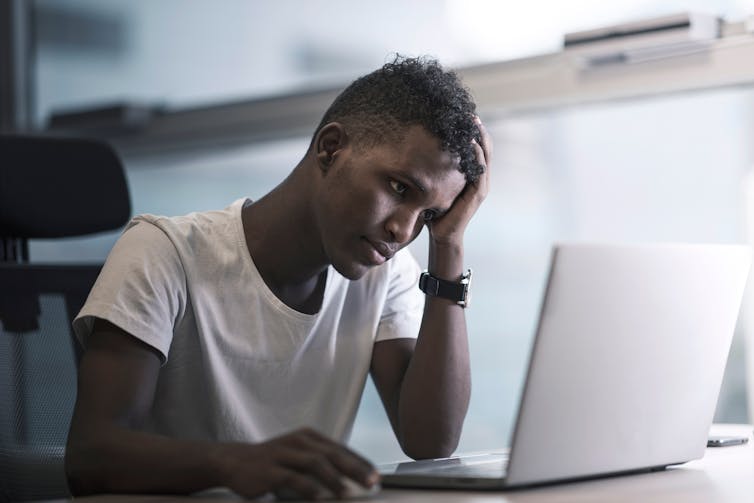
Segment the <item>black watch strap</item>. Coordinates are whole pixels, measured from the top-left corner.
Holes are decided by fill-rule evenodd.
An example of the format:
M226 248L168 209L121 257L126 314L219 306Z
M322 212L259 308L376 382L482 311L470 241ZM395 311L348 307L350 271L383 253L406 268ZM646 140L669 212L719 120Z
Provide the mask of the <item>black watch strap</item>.
M459 282L453 282L434 277L430 273L426 271L421 274L419 281L419 287L421 291L428 295L434 296L450 300L465 308L469 306L470 300L470 285L472 272L469 268L462 276Z

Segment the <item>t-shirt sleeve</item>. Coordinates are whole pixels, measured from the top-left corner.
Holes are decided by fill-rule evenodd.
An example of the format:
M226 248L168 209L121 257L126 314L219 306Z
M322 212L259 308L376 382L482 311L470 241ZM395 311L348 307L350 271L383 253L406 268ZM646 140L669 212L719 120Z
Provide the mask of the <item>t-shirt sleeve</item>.
M132 220L111 251L95 284L88 297L86 302L73 323L74 332L78 340L83 344L91 333L95 317L107 320L160 352L164 363L167 359L175 324L184 313L187 300L186 275L175 247L166 234L152 223L142 220Z
M389 275L389 282L386 300L378 327L375 341L403 338L417 338L423 314L424 296L418 287L418 280L420 273L420 267L408 249L403 249L393 258Z

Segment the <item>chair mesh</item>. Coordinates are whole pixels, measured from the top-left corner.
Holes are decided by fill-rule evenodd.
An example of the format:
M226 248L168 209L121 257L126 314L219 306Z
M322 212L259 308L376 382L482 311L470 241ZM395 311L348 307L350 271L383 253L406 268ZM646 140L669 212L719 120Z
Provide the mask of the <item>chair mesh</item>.
M37 499L70 497L63 466L64 449L76 394L76 368L71 335L70 322L63 294L44 294L39 296L40 313L37 330L22 332L10 332L0 323L0 403L5 404L0 410L0 501L19 501Z

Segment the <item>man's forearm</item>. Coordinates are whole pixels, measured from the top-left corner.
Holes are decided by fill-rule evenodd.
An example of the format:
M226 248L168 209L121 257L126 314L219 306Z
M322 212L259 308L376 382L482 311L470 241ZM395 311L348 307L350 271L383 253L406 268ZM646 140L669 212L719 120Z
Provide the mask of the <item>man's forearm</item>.
M402 382L398 409L400 442L405 452L413 458L446 457L454 451L459 440L470 397L470 376L468 344L464 309L451 300L427 296L421 328L414 352ZM429 272L439 278L456 281L460 278L463 268L463 251L461 246L431 246L430 251Z
M184 494L219 486L227 487L244 498L255 498L271 492L284 491L292 492L304 499L317 499L325 489L337 497L342 497L347 489L342 479L347 478L368 488L377 483L379 477L374 467L365 459L336 442L309 428L302 428L257 444L239 442L225 443L186 441L115 427L107 427L87 434L85 442L80 442L75 434L70 439L66 459L66 468L72 492L76 495L107 492L112 493L163 493Z
M118 427L112 427L95 432L87 431L86 440L79 441L80 436L73 432L69 441L66 454L66 471L72 493L76 495L110 492L127 493L163 493L186 494L217 486L222 484L218 452L223 444L180 440Z

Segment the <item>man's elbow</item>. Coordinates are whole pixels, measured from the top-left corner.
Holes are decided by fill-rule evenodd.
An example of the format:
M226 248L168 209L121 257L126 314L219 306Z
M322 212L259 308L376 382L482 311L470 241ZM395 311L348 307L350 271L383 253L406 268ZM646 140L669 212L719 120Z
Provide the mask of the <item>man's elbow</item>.
M456 449L458 444L459 439L456 435L438 439L416 438L417 437L405 438L400 442L403 452L409 457L415 460L443 458L450 457Z

